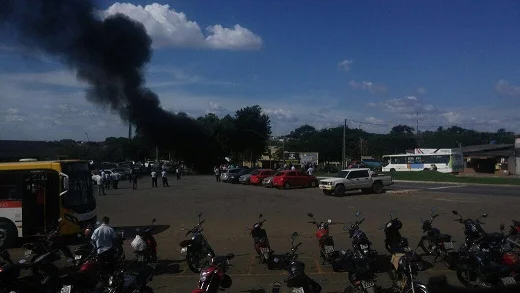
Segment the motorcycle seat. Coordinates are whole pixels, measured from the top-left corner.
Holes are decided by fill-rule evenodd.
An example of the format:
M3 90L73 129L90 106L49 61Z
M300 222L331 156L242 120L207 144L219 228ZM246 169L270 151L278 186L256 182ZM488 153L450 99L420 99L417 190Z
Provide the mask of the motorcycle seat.
M397 270L399 266L399 260L402 259L400 258L406 254L403 253L393 253L391 258L391 262L395 270Z

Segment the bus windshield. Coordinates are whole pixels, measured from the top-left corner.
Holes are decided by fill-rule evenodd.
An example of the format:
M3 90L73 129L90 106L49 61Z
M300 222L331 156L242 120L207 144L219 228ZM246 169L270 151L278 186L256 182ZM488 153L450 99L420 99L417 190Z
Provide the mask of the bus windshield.
M93 196L92 185L92 181L89 173L83 172L77 172L68 174L69 178L69 189L67 193L63 196L63 206L66 208L75 208L84 206L86 207L92 205L94 200Z

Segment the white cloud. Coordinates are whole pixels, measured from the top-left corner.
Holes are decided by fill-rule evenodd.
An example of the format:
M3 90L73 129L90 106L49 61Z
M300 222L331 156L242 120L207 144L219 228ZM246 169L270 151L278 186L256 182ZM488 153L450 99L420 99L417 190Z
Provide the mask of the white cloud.
M293 122L297 121L297 114L290 110L281 108L274 108L276 109L270 108L266 108L268 109L263 109L263 113L267 114L272 119L280 121L289 122Z
M385 86L373 83L374 82L366 81L358 82L354 80L350 80L349 84L352 89L359 89L368 90L370 93L375 94L382 93L386 92L387 88Z
M419 114L423 115L427 113L432 113L436 111L436 108L431 104L424 103L414 96L409 96L402 98L396 98L385 101L381 103L384 109L388 111L396 114L409 115L414 115Z
M498 94L502 96L513 97L517 98L520 97L520 86L513 85L509 84L509 82L505 80L501 79L495 84L494 89Z
M64 86L69 87L85 87L86 85L78 81L74 72L67 70L56 70L54 71L50 71L35 73L7 73L0 74L0 79L6 82L15 83L37 84L48 85Z
M342 70L346 72L350 71L351 69L351 67L350 67L353 62L352 60L348 60L346 59L340 62L339 62L337 66Z
M205 36L197 22L188 20L187 16L182 12L177 12L167 4L163 5L156 3L144 6L127 3L122 3L116 2L107 9L99 12L101 17L105 17L119 13L125 14L129 17L142 23L151 37L155 48L166 47L187 47L232 50L256 50L261 48L263 43L262 39L251 31L237 24L230 28L226 28L219 24L207 26Z

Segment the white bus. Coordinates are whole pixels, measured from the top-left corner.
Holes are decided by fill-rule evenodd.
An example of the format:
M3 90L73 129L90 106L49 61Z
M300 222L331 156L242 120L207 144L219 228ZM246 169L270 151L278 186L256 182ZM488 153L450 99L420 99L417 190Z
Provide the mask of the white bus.
M457 173L463 171L464 166L463 155L459 150L445 149L415 149L414 153L387 155L383 156L383 160L384 164L382 170L383 172L406 171L436 170L442 173Z

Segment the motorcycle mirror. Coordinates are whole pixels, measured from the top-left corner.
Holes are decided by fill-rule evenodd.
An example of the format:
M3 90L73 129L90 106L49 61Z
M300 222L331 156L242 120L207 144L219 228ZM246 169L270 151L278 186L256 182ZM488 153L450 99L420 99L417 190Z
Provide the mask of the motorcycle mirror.
M390 214L391 218L393 218L395 214L396 213L392 210L391 212L390 210L389 216Z
M329 219L328 218L327 223L331 224L329 223L332 223L332 221L333 220Z
M313 218L313 214L311 213L307 213L307 216L311 218Z
M262 218L263 216L263 214L261 212L259 215L259 218Z
M296 232L293 232L291 236L291 240L292 238L293 240L300 235Z
M232 253L228 254L227 253L226 258L229 260L233 259L235 255Z
M452 214L455 215L459 216L457 215L459 215L457 211L456 210L452 210Z
M157 220L158 219L154 218L152 220L152 224L154 224Z
M505 226L502 222L500 225L500 230L503 231L504 231L505 227Z
M487 213L483 213L481 217L483 218L487 218L488 214Z
M350 230L349 229L349 227L347 226L343 226L343 230L346 231Z
M421 220L421 223L424 223L424 219L421 218L420 222Z
M362 214L361 213L360 211L356 211L355 216L358 217Z
M198 215L199 220L202 216L203 215L201 211Z

